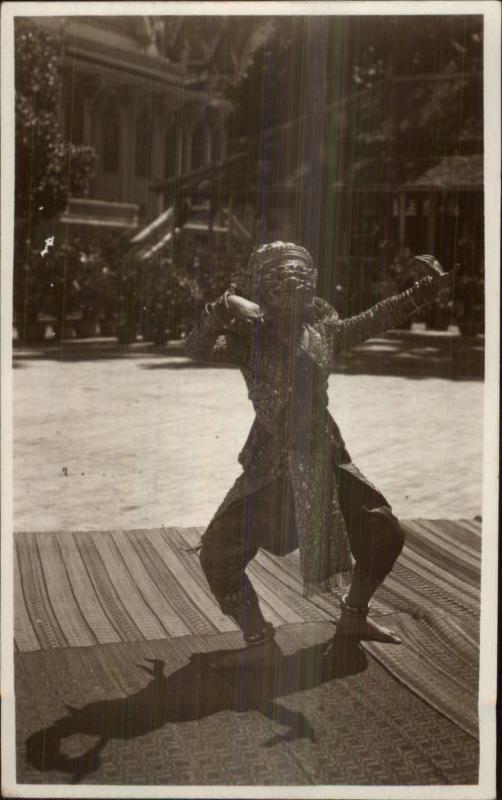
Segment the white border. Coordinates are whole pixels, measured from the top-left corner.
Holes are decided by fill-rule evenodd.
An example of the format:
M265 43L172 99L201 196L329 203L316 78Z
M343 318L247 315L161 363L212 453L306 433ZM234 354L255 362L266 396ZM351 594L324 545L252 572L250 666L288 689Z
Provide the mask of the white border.
M12 292L13 281L14 183L14 134L15 128L14 99L13 17L5 13L2 7L1 14L1 187L1 254L0 289L1 311L0 319L1 371L0 391L1 407L0 427L1 445L1 515L1 664L2 708L1 731L2 791L15 785L15 776L11 771L15 764L15 720L13 659L14 655L13 588L12 423L12 329L13 315Z
M233 0L198 2L191 0L179 0L175 2L145 2L134 0L125 0L125 2L9 2L4 2L5 13L11 16L53 16L66 15L85 16L140 15L149 10L151 15L216 16L243 16L354 15L463 15L486 15L497 21L498 0L333 0L291 0L287 2L280 0L250 0L244 3Z
M500 419L500 283L501 145L500 108L501 86L501 49L500 4L497 14L486 14L484 22L484 155L486 328L485 345L485 400L484 407L482 549L481 578L481 604L479 696L480 740L480 781L495 767L497 758L496 733L498 611L499 447ZM493 782L493 797L497 791Z
M501 8L496 0L438 2L434 0L349 2L155 2L25 2L4 2L1 11L1 198L2 246L1 295L1 413L2 633L1 648L2 702L2 792L4 796L33 797L121 797L180 798L184 797L303 798L418 798L477 798L484 800L495 798L495 766L496 760L495 709L497 685L497 577L499 404L500 195L500 34ZM15 784L15 727L13 653L13 620L12 407L12 268L14 213L14 174L13 161L14 135L13 22L15 16L145 15L298 15L469 14L484 15L485 202L486 304L486 368L484 424L483 535L481 599L480 718L480 784L473 786L396 786L373 787L341 786L285 787L89 786Z

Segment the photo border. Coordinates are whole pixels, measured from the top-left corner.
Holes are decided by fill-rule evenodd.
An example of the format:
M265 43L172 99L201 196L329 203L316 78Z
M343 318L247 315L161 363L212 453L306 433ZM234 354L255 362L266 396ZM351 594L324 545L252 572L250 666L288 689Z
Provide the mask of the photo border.
M2 695L2 789L4 796L33 797L119 797L180 798L184 797L301 798L425 798L477 798L489 800L495 796L496 741L495 726L497 686L498 536L498 517L500 313L500 32L501 10L497 0L424 0L420 2L373 0L366 2L351 0L347 2L91 2L4 2L1 11L1 217L2 228L1 251L1 571L2 626L1 653ZM484 410L481 602L481 640L479 693L480 753L479 784L472 786L260 786L189 786L47 785L16 783L15 750L13 583L13 560L12 323L14 193L14 18L26 16L126 16L147 13L154 15L272 15L283 16L306 15L471 15L484 16L484 159L486 314L485 352L486 356Z

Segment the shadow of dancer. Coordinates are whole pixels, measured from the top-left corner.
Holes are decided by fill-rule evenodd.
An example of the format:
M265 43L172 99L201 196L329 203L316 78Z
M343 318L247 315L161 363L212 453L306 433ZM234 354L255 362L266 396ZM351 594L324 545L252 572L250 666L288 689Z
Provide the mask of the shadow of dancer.
M270 748L282 742L305 738L315 743L315 734L311 724L302 713L287 708L276 702L276 698L293 694L365 670L368 664L364 652L356 646L336 643L336 637L327 657L325 644L308 647L286 657L276 645L271 658L264 668L247 671L237 668L223 673L210 668L210 664L225 651L192 654L189 663L168 676L164 675L164 662L157 659L147 659L152 666L137 665L151 676L150 682L138 691L122 698L92 702L81 708L67 707L68 713L51 725L32 734L26 741L26 756L29 763L39 771L69 774L71 783L78 783L100 767L103 748L112 739L131 739L161 728L166 724L193 721L224 711L244 712L258 711L272 721L286 727L286 732L273 737L262 745ZM99 736L96 743L82 755L71 757L61 752L62 741L74 735Z

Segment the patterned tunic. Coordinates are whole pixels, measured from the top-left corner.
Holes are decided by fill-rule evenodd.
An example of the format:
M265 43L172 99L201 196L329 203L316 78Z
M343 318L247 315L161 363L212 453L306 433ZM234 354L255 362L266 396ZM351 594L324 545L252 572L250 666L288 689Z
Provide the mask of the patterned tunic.
M257 326L233 321L222 297L207 309L187 338L187 351L194 359L216 363L232 363L240 366L256 416L239 460L244 469L217 510L209 527L234 503L256 492L288 471L293 493L300 554L300 562L306 595L328 590L346 580L352 566L345 525L332 475L333 465L350 463L350 458L337 425L328 411L328 379L338 354L392 327L433 297L435 291L430 277L425 277L405 292L382 301L361 314L342 320L326 301L316 298L311 319L303 324L294 343L284 344L270 325Z

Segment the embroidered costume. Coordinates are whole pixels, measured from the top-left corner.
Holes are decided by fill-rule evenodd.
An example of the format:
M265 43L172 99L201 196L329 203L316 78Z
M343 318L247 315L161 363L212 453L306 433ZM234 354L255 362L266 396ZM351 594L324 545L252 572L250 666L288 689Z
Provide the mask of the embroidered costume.
M244 570L260 546L280 555L299 547L301 572L306 596L347 583L353 563L377 585L387 575L402 548L405 537L385 498L353 465L337 424L328 411L328 379L339 353L391 328L433 298L435 291L431 277L424 277L405 292L382 301L362 313L342 321L328 302L316 297L303 314L302 319L289 330L279 329L271 316L258 326L233 319L227 293L206 309L187 339L187 351L194 359L216 363L231 363L240 366L256 416L239 460L244 469L217 510L202 539L201 564L224 613L232 615L242 627L247 642L261 641L269 629L261 614L255 592ZM289 243L276 242L255 250L238 287L240 295L260 302L261 295L296 285L315 287L317 274L307 250Z

